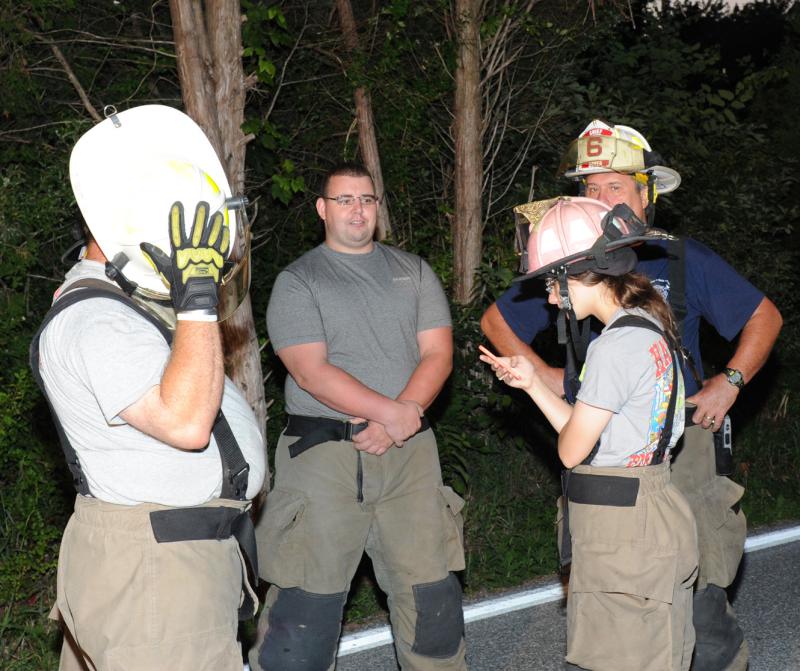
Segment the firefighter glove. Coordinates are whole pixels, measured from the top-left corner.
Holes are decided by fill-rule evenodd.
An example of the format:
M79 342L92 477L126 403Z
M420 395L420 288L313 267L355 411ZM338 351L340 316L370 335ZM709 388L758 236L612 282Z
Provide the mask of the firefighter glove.
M209 204L201 200L197 205L191 230L187 237L185 230L183 204L175 201L169 211L169 232L171 251L169 256L159 248L148 242L141 243L140 248L147 259L161 276L165 284L169 288L173 306L179 319L202 321L217 321L218 288L223 274L223 266L230 244L230 232L223 213L217 210L209 219Z

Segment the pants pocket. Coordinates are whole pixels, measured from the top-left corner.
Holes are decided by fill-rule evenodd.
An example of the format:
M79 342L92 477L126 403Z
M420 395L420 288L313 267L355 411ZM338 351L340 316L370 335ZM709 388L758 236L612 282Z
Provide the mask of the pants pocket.
M445 548L447 559L447 570L452 571L459 571L465 569L465 560L463 540L463 517L461 512L465 504L464 500L448 486L439 486L438 489L442 503L443 527L445 538Z
M268 582L285 588L301 585L304 577L304 527L303 523L307 500L303 494L287 490L275 489L268 496L266 507L262 518L256 526L256 536L260 577Z
M639 671L674 668L674 659L683 655L686 627L691 625L691 583L679 586L677 553L660 553L657 549L634 545L596 542L587 543L575 542L573 546L573 561L569 587L567 623L567 661L588 668L612 668L618 671Z

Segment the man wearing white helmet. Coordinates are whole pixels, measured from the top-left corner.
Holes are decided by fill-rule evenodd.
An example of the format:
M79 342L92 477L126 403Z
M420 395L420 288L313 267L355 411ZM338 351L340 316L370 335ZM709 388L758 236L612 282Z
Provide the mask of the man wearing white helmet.
M697 637L693 669L707 671L746 669L748 659L746 642L730 607L725 590L735 578L743 550L747 524L738 505L744 490L725 476L731 473L729 450L715 448L714 437L726 423L726 414L741 390L765 363L782 325L780 313L772 302L710 249L692 239L683 239L676 243L656 242L638 248L638 267L667 298L679 322L682 342L690 360L684 364L687 404L695 409L687 413L687 430L672 462L673 482L687 498L697 519L700 555L700 571L695 594L694 621ZM639 131L620 125L613 126L595 119L567 151L561 168L566 176L579 180L585 195L611 205L626 203L637 216L653 221L655 198L676 189L681 182L678 173L664 166ZM553 390L564 390L564 371L547 365L530 347L531 340L551 322L544 295L526 294L515 285L488 308L481 320L482 330L503 355L524 354ZM724 372L703 381L699 341L700 318L707 320L726 340L740 339Z
M90 234L82 259L71 268L30 348L32 369L49 402L78 495L62 541L58 567L57 600L52 616L61 620L65 635L60 669L146 671L171 669L242 671L242 657L237 635L239 617L252 617L257 602L248 582L247 563L256 569L253 530L248 511L251 498L260 491L266 468L263 438L249 405L224 373L218 321L222 308L219 289L231 260L231 249L241 231L231 224L229 189L219 161L201 130L180 111L160 106L144 106L109 116L79 139L70 160L70 180Z

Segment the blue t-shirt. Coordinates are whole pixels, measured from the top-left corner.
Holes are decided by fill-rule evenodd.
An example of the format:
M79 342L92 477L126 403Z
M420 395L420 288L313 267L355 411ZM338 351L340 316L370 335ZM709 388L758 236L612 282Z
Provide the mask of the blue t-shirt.
M763 298L763 294L711 249L694 240L685 238L686 270L685 292L686 310L682 333L683 345L690 353L701 376L703 375L699 338L700 318L705 318L721 336L730 341L740 332ZM508 325L521 340L529 344L538 333L546 329L553 323L556 312L549 308L543 282L534 280L513 284L497 301L497 306ZM666 241L654 241L637 249L639 260L636 270L648 276L665 299L669 301L670 287L670 262ZM691 371L684 370L687 397L693 395L698 389Z

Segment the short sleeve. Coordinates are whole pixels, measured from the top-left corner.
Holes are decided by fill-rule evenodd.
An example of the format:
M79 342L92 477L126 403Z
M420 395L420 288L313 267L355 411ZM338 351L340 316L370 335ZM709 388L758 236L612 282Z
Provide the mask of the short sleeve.
M589 348L582 375L581 384L577 399L591 406L617 413L633 394L639 385L641 378L649 373L651 368L646 348L631 347L622 341L626 335L630 336L631 329L623 328L605 334L593 342Z
M698 312L727 340L735 338L750 318L764 297L762 293L711 249L694 240L686 239L687 300L694 303L694 309Z
M548 306L548 302L543 283L532 281L513 283L497 300L496 304L505 321L519 339L527 343L531 343L538 333L547 329L552 323L552 314Z
M154 326L125 306L115 301L100 298L88 300L64 314L67 319L81 319L81 336L75 338L69 347L69 355L75 357L74 365L95 398L106 421L110 424L120 424L124 423L118 416L125 409L140 399L150 389L159 384L170 353L170 348L163 336Z
M435 328L452 326L449 307L447 299L439 279L426 261L420 258L420 271L421 275L420 292L420 299L418 303L417 331L419 332Z
M325 333L319 308L311 288L305 280L292 271L284 270L277 277L272 290L267 311L267 329L273 348L276 352L288 346L325 341Z

